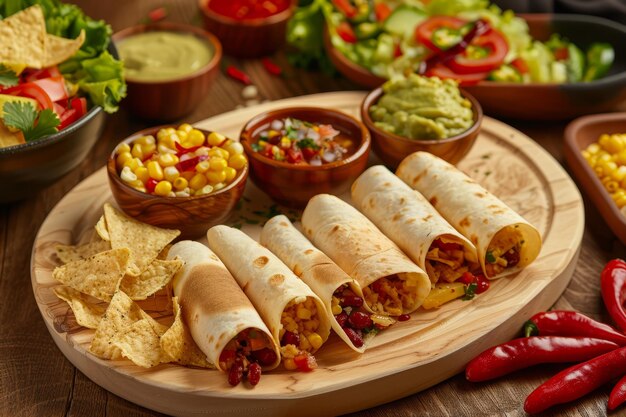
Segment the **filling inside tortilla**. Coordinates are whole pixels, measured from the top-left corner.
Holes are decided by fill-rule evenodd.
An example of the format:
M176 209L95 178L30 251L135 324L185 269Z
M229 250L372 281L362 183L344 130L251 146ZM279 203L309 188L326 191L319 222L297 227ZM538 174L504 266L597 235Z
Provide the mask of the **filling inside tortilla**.
M433 241L426 256L426 271L430 279L433 286L440 281L451 283L462 277L465 272L472 271L479 266L474 263L470 262L466 257L463 245L451 239L450 240L443 236Z
M284 367L289 370L311 371L317 367L315 358L311 353L315 351L324 343L323 339L317 332L320 326L320 320L317 309L316 303L312 297L298 297L288 303L281 315L281 328L279 332L279 336L281 341L281 354Z
M516 267L520 261L522 249L525 243L523 236L518 225L512 225L504 228L497 233L491 241L485 255L485 271L488 277L492 277L497 275L510 268Z
M236 385L240 382L243 376L247 376L250 383L254 385L259 382L261 371L261 366L271 366L276 360L276 353L272 348L272 344L266 333L256 328L246 328L229 341L225 348L221 352L219 359L221 369L227 370L229 377L229 384Z
M363 288L363 292L365 300L374 312L385 315L398 316L402 315L405 310L411 311L416 304L417 286L418 285L417 278L412 274L402 273L392 275L383 277L375 281L367 287Z

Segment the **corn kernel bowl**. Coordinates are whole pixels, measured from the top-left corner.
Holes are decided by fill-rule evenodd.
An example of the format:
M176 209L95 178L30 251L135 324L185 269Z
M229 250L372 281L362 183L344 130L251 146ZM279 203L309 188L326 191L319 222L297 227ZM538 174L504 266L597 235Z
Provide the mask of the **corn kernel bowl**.
M116 166L116 154L117 148L126 144L131 145L135 140L147 135L156 135L159 130L170 126L160 126L140 131L123 140L110 155L107 165L108 180L113 195L121 210L140 221L160 227L181 230L181 239L196 238L205 234L208 228L225 221L243 195L248 175L248 168L247 163L232 181L222 189L208 194L184 197L172 197L149 194L131 187L121 179ZM198 129L207 136L213 132L202 129Z

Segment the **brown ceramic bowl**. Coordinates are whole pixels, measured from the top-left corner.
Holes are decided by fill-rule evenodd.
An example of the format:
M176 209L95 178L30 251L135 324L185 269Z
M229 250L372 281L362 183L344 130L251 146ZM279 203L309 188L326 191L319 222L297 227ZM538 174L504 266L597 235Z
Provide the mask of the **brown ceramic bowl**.
M364 99L361 105L361 118L371 133L373 150L383 161L389 167L395 169L406 156L418 151L423 151L431 153L453 164L461 160L469 151L473 145L479 133L483 115L482 108L475 98L462 89L460 94L471 102L474 122L470 128L461 134L452 137L439 140L414 140L385 131L376 126L370 116L369 111L370 107L377 102L383 94L383 90L379 87L368 94Z
M338 195L348 190L352 183L366 168L370 149L370 135L366 127L353 117L336 110L313 107L292 107L263 113L255 117L244 125L240 138L250 163L250 175L254 183L276 201L284 205L299 208L303 208L314 195L325 193ZM355 153L343 160L319 166L297 165L270 159L253 150L250 145L256 142L258 135L270 125L271 121L291 117L311 122L329 124L335 128L358 142Z
M217 13L209 7L210 0L199 0L199 6L203 19L205 28L216 35L222 43L225 54L242 58L253 58L271 54L277 50L285 43L287 22L293 14L298 4L298 0L290 0L291 4L288 8L267 18L237 20Z
M145 81L126 76L127 89L127 96L124 102L125 106L135 115L143 119L169 121L178 119L194 110L201 101L205 99L211 85L218 73L222 55L222 48L218 39L213 35L199 28L183 24L167 22L147 24L127 28L115 33L112 38L114 42L118 44L128 37L150 31L165 31L192 34L207 43L213 54L209 62L202 68L192 74L171 80L159 81Z
M586 149L589 144L597 142L601 134L626 133L626 113L610 113L582 117L570 122L565 131L565 158L574 175L586 193L617 237L626 245L626 216L622 214L613 200L595 173L581 154L582 150Z
M181 239L197 238L204 235L209 228L215 225L223 223L228 217L243 194L248 175L247 165L238 176L224 188L208 195L185 197L162 197L141 192L134 189L123 182L117 173L115 159L115 148L107 161L107 169L110 188L117 203L124 212L137 220L163 228L176 229L181 230ZM169 126L160 126L140 131L128 137L120 143L130 143L139 137L145 135L156 135L158 130ZM212 132L200 129L206 135Z
M585 51L592 42L608 42L615 48L615 61L609 73L601 79L586 83L534 83L526 84L483 81L475 85L465 87L481 104L486 114L494 116L530 120L561 120L592 113L596 113L610 110L626 98L626 26L609 20L593 16L558 14L531 14L519 16L527 21L532 38L544 41L548 40L551 34L556 33L573 42ZM341 52L332 46L327 31L324 31L325 47L332 62L345 77L361 85L371 88L379 87L385 80L346 58Z

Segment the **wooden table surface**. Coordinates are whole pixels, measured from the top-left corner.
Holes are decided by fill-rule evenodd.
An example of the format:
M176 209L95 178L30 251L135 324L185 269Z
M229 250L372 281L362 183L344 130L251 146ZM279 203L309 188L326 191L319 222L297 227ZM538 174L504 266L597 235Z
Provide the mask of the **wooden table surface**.
M107 119L105 131L85 161L57 183L29 199L9 205L0 205L0 416L153 416L159 414L131 403L108 392L92 382L74 367L55 346L38 311L32 292L29 271L32 244L38 229L50 210L75 185L105 164L106 158L118 141L135 131L147 127L151 123L135 120L124 109ZM525 415L522 407L524 399L534 388L564 367L551 365L520 372L497 381L488 383L468 383L461 374L418 394L354 414L360 416L390 416L411 415L428 416ZM593 207L586 202L586 229L581 252L572 281L555 306L560 309L574 309L604 321L609 319L600 297L599 274L604 264L613 257L626 257L626 248L614 238ZM282 79L269 75L258 60L243 61L231 60L250 75L264 99L272 100L324 91L353 90L359 87L346 80L289 68L284 54L280 53L273 58L287 69L288 76ZM106 20L117 30L136 24L155 8L166 5L168 9L168 20L200 24L196 0L137 0L125 2L77 1L89 16ZM245 102L241 95L242 86L221 74L206 99L184 120L194 122L231 110ZM544 147L563 164L563 131L565 123L510 122ZM610 386L606 386L572 405L554 408L551 415L582 416L605 415Z

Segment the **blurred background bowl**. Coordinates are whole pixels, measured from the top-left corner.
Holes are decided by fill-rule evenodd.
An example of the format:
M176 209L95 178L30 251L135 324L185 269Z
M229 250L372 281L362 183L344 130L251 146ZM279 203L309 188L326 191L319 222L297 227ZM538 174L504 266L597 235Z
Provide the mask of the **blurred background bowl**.
M372 147L377 156L379 156L388 167L395 169L404 158L410 154L419 151L429 152L453 164L459 162L471 149L479 133L483 117L482 107L473 96L462 89L460 90L463 97L469 100L472 106L473 120L472 127L458 135L448 138L433 140L427 140L411 139L388 132L376 126L370 116L369 110L372 105L377 103L379 99L383 94L383 89L379 87L368 94L364 99L361 105L361 119L372 135Z
M336 110L314 107L292 107L266 112L258 115L246 123L241 132L240 139L249 160L251 180L261 189L277 202L290 207L303 208L314 195L325 193L338 195L348 190L354 180L363 172L367 165L371 141L369 132L363 124L351 116ZM252 149L251 144L256 143L258 136L263 130L267 130L273 120L286 118L290 117L314 123L329 124L342 133L357 141L356 151L343 160L317 166L293 164L268 158Z
M173 126L160 126L143 130L133 134L118 144L111 154L107 163L107 170L110 188L115 199L120 209L130 216L140 221L159 227L171 229L177 229L181 231L180 239L191 239L203 236L210 227L224 222L229 216L242 196L244 191L248 175L248 166L247 164L234 180L225 187L210 194L186 197L164 197L146 193L136 190L123 182L117 172L115 154L118 146L122 143L130 144L141 136L150 135L155 136L160 129ZM207 136L212 132L202 129L198 129Z
M191 74L170 80L156 81L145 81L126 76L127 90L127 96L122 104L137 117L150 120L169 121L179 119L194 110L202 100L206 98L210 87L219 71L222 54L222 47L219 40L213 35L200 28L184 24L168 22L160 22L146 25L139 25L130 27L115 33L112 38L114 42L118 44L128 37L151 31L164 31L194 35L208 45L212 52L212 57L205 66Z

